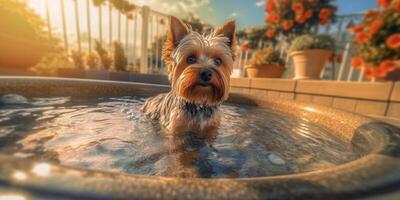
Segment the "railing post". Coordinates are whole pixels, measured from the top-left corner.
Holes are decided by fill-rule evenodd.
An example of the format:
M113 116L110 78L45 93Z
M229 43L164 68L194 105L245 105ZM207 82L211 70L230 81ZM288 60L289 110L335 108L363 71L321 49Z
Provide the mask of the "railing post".
M148 38L149 42L150 49L152 49L153 30L153 15L149 16L149 33L150 37ZM150 53L148 52L149 57L148 66L149 69L148 70L151 74L153 71L153 57L152 53L154 52L150 51Z
M99 39L100 45L103 45L103 41L102 26L102 6L100 5L98 5L98 9L99 23Z
M159 36L158 38L159 34L159 18L160 17L156 16L156 36L155 43L156 41L155 50L156 48L155 56L155 63L156 63L155 65L158 70L158 66L159 58L158 60L159 54L159 38L158 40Z
M137 45L136 47L137 43L137 27L138 19L137 21L138 15L137 11L136 13L135 11L134 20L134 26L133 43L133 59L134 57L133 62L135 67L136 67L137 61Z
M352 42L348 42L346 45L345 50L343 54L343 58L342 62L340 66L337 80L340 81L344 75L343 76L344 70L344 68L349 67L351 67L349 63L350 63L351 55Z
M127 14L125 17L125 50L128 55L129 41L129 19Z
M91 16L90 7L90 0L87 0L86 3L87 20L87 26L88 38L88 42L89 52L93 51L92 50L91 31L91 18L90 14Z
M113 20L112 16L113 12L112 4L110 2L109 4L109 44L110 52L112 52L113 42L113 26L112 22Z
M118 11L118 42L121 43L121 11Z
M349 72L347 77L347 81L351 81L353 74L353 68L350 64L349 67L350 65L349 70Z
M79 11L78 4L78 0L75 0L74 2L75 16L76 30L77 38L78 50L80 53L82 49L81 48L81 43L80 32L80 28L79 21L80 23L79 16Z
M61 0L60 3L61 7L62 23L64 39L64 47L67 54L68 54L69 49L68 44L68 40L67 31L65 15L65 9L64 0Z
M364 70L366 69L362 68L360 71L358 79L358 82L362 82L363 80L364 74Z
M150 12L150 8L147 6L143 6L141 12L142 17L141 44L140 70L140 73L147 73L148 71L148 28Z
M45 3L46 12L47 24L49 36L50 39L52 37L51 22L50 17L50 13L49 9L48 0L46 0Z
M243 52L241 49L238 56L239 61L238 59L238 63L239 75L240 78L244 77L244 71L242 67Z

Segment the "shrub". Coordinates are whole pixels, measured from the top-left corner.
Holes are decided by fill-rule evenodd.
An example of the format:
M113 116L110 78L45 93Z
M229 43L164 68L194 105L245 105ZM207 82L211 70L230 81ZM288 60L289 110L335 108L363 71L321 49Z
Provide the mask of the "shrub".
M254 49L260 48L260 44L263 43L264 45L271 46L275 46L279 43L278 42L277 38L273 37L267 37L266 31L269 29L269 26L265 26L261 27L247 28L242 30L238 30L236 35L238 40L240 41L244 41L248 42L249 48Z
M125 54L124 50L121 44L122 43L116 42L114 44L114 69L118 71L126 71L126 68L128 63L127 58Z
M283 65L285 64L284 60L280 58L280 53L273 48L266 48L259 50L255 50L252 55L251 59L249 60L248 64L253 65L276 64L274 65Z
M86 64L89 68L90 69L95 69L99 68L100 63L100 59L99 57L96 53L92 52L88 54L86 58Z
M39 63L29 69L34 72L38 75L45 76L56 76L57 74L57 70L61 68L72 68L74 67L74 63L70 61L68 57L65 53L58 52L54 53L49 53L44 56Z
M0 67L11 68L17 68L25 70L37 64L50 49L54 44L52 40L47 33L45 23L40 16L33 11L27 4L22 1L12 0L0 0L0 53L1 51L0 60Z
M113 62L113 59L111 54L107 52L108 53L103 54L100 58L103 68L103 69L110 70Z
M71 53L71 57L73 61L75 67L81 69L85 69L85 53L82 52L77 50L73 50Z
M112 62L113 62L112 57L104 48L99 41L96 41L95 44L95 50L100 58L101 66L104 69L109 70L111 68Z
M391 72L400 67L400 0L388 0L384 1L377 1L381 6L381 10L371 10L367 13L366 13L362 22L351 27L349 31L355 34L355 44L358 55L352 59L352 66L356 68L364 68L365 75L369 78L378 77L386 77L388 72Z
M304 34L306 35L299 36L297 37L293 40L289 50L290 52L295 51L304 50L315 49L334 50L334 41L330 36L326 35L322 35Z

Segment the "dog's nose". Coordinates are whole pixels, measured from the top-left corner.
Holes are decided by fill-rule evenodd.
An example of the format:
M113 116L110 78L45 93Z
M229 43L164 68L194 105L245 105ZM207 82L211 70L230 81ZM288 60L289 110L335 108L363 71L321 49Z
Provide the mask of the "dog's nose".
M208 69L203 69L200 73L200 79L205 82L209 82L211 80L212 76L212 71Z

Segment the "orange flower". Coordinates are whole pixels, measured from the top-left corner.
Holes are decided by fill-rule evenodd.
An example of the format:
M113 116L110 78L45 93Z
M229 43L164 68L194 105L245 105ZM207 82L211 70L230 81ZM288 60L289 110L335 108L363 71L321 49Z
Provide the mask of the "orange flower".
M278 15L274 15L272 19L274 20L272 22L276 24L277 22L278 24L280 20L280 16Z
M387 61L382 61L384 62L380 63L379 68L383 70L388 72L392 72L392 71L396 70L397 66L397 64L393 61L389 60L385 60Z
M366 18L370 18L374 17L379 13L375 10L369 10L366 15Z
M322 8L324 9L321 9L319 13L319 17L320 19L324 19L329 18L332 14L332 12L333 14L332 9L326 8Z
M244 42L242 45L242 50L243 52L247 52L248 51L250 47L248 42Z
M304 24L307 19L305 19L307 18L303 15L299 16L296 16L296 20L295 18L296 22L298 22L300 24Z
M133 20L134 18L132 14L128 14L127 17L129 20Z
M398 33L390 35L388 39L386 41L386 45L391 48L394 49L400 48L400 33Z
M377 2L381 7L386 8L390 5L391 1L392 0L377 0Z
M365 42L366 42L370 39L370 35L363 32L360 32L356 34L356 42L360 43Z
M266 21L268 23L276 24L279 23L280 19L280 16L275 13L270 13L267 18Z
M303 14L304 10L304 8L303 4L299 2L296 2L292 4L292 9L295 13L299 15Z
M355 68L359 68L363 67L364 63L363 59L361 58L363 57L358 56L357 57L353 57L351 63L352 67Z
M377 32L383 25L383 21L381 19L377 19L373 21L370 26L370 33L371 35Z
M364 72L364 75L369 79L370 79L374 77L373 74L373 69L369 68L366 68Z
M162 25L165 25L165 20L164 19L160 19L160 22L158 22Z
M306 19L308 19L312 17L313 13L314 12L310 9L306 10L306 11L304 15Z
M138 7L136 4L130 4L129 6L129 10L132 11L136 10Z
M286 30L286 31L292 28L293 24L293 21L291 20L286 20L282 23L284 24L282 25L284 30Z
M320 25L325 25L329 23L329 19L327 18L322 18L324 19L320 19Z
M372 70L372 74L374 77L378 77L382 78L387 76L387 71L380 68L376 68Z
M397 2L393 4L393 8L399 12L400 12L400 1Z
M270 38L274 37L275 35L275 30L273 29L268 29L266 33L266 36Z
M349 31L355 33L357 33L363 30L363 26L359 24L360 25L355 25L350 28Z
M274 0L268 0L265 6L265 10L268 12L273 12L274 11L276 7L275 8L275 4Z

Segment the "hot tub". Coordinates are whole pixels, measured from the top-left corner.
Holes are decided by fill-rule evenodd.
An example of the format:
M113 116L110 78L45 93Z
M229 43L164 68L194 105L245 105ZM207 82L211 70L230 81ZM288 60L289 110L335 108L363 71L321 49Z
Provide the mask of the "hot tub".
M163 129L140 114L140 106L147 97L169 91L169 87L161 85L73 79L13 77L0 77L0 84L0 169L0 197L21 197L37 199L61 197L68 199L332 199L377 197L384 198L399 198L400 168L400 130L393 126L358 115L320 106L290 102L272 102L232 93L227 103L221 107L224 115L218 134L210 145L198 141L195 135L184 139L165 135ZM175 148L180 140L190 144L180 149Z

